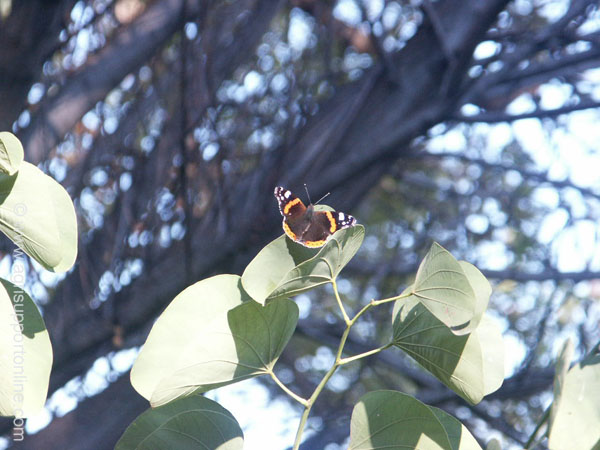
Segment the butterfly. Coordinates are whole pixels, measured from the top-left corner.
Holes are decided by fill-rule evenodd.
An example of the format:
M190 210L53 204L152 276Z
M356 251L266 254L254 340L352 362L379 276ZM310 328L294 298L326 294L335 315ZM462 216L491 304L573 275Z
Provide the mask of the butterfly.
M327 241L330 236L340 229L348 228L356 224L356 219L352 216L342 212L330 211L316 211L312 202L306 207L299 197L295 195L289 190L282 187L275 187L274 194L278 202L280 211L283 217L283 230L288 237L304 246L314 248L322 247Z

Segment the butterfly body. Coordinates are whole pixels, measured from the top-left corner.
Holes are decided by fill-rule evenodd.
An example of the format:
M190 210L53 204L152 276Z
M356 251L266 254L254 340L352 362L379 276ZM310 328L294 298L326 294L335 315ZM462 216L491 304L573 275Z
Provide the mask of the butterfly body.
M304 246L314 248L323 246L327 241L329 237L339 230L356 225L356 219L349 215L341 212L333 211L317 211L312 204L305 206L303 202L289 190L282 187L276 187L274 193L278 203L280 211L283 217L283 229L287 236Z

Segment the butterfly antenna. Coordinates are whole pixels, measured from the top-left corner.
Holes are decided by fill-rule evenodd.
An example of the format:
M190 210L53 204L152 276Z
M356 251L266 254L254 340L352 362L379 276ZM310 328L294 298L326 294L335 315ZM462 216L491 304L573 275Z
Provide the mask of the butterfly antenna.
M311 203L312 205L312 202L310 198L310 196L306 183L304 183L304 187L307 194L308 200L310 205Z
M315 204L315 205L318 204L324 199L331 194L330 193L329 191L327 194L326 194L318 200Z
M316 202L315 201L314 205L320 204L319 203L328 196L330 195L330 192L329 192L322 197ZM307 194L309 202L309 204L312 204L312 202L310 198L310 196L306 183L304 183L305 190Z

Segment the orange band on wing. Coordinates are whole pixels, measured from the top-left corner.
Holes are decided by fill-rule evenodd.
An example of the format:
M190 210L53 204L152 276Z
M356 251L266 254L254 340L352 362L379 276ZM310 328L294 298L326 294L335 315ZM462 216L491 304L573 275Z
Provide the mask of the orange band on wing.
M291 231L291 230L287 223L284 220L283 225L283 229L286 235L290 237L292 240L296 241L297 239L297 235Z
M314 248L318 247L322 247L326 242L326 240L321 240L319 241L307 241L302 243L304 246Z
M333 233L337 230L337 224L335 219L333 216L332 212L328 211L324 211L330 223L330 232Z
M295 198L295 199L286 204L283 210L283 212L286 216L288 214L290 209L294 206L300 203L302 203L301 202L300 198Z
M326 240L312 241L300 241L295 233L292 232L288 224L284 220L283 225L283 229L286 235L294 241L299 243L306 247L313 248L322 247L326 242Z

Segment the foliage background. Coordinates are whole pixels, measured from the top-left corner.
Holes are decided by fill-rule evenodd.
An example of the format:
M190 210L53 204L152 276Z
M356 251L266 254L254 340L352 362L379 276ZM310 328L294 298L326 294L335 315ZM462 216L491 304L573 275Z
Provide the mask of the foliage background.
M495 285L491 304L514 359L503 388L475 407L467 405L399 354L378 356L343 369L313 409L313 434L302 447L320 449L347 438L350 407L367 389L390 388L406 391L459 417L480 440L499 434L508 445L522 445L548 403L556 353L566 336L574 336L579 358L598 341L598 217L599 213L598 138L600 15L596 2L583 0L292 1L70 0L16 2L0 1L0 129L15 131L23 143L27 158L62 183L76 202L81 232L78 264L68 275L57 277L31 267L27 287L43 310L55 354L47 413L53 419L47 427L14 448L112 448L124 429L147 405L128 384L128 361L145 338L154 319L177 293L194 281L217 273L238 273L264 244L282 232L272 189L277 183L299 192L306 182L314 199L331 190L327 203L356 216L368 229L365 244L339 286L355 309L371 299L400 292L433 239L483 270ZM319 295L301 296L301 324L278 365L279 376L299 392L310 392L342 331L326 289ZM371 317L348 342L357 352L368 348L389 330L377 325L389 319L389 311ZM2 248L8 265L12 246L5 241ZM265 382L273 399L280 395L273 383ZM10 434L10 421L3 421L2 433Z

